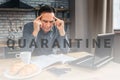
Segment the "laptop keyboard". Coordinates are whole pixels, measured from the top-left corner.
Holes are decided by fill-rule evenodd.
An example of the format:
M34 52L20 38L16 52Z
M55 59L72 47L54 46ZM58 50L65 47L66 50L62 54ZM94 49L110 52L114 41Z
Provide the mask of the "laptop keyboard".
M88 55L82 58L79 58L71 62L70 63L70 64L73 63L79 64L83 62L94 58L93 57L92 55Z

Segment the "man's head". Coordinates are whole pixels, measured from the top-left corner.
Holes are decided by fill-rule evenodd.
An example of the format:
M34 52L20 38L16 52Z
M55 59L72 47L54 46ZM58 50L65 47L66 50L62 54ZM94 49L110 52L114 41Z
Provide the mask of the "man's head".
M55 21L55 17L54 19L55 15L55 9L53 7L47 5L43 6L42 6L39 11L39 16L41 16L41 20L40 18L42 25L41 27L44 32L49 32L53 26Z

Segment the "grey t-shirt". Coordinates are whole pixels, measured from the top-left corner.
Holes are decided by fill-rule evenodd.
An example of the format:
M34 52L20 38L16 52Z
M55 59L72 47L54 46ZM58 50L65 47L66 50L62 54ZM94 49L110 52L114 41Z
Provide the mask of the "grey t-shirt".
M37 37L35 37L32 35L33 29L33 22L29 22L31 23L27 23L24 27L23 32L23 39L27 40L26 41L26 47L25 45L24 50L27 50L25 51L30 50L34 52L31 54L36 55L42 55L40 54L44 55L54 53L54 48L57 47L58 47L59 50L60 48L60 52L65 53L66 53L70 50L68 46L64 44L67 43L68 43L67 35L63 36L60 36L59 32L55 26L53 26L53 28L47 33L43 33L45 32L41 29L38 34Z

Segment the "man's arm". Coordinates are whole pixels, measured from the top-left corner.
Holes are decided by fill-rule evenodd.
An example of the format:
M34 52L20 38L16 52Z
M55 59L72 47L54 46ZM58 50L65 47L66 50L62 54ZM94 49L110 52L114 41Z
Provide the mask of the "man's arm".
M65 42L69 44L69 42L67 36L65 32L64 25L64 21L56 17L54 17L55 19L55 26L56 26L58 30L58 35L59 33L57 40L58 38L59 46L60 44L60 48L63 54L64 53L68 53L70 50L69 46L65 46L65 45L64 41Z
M61 52L64 53L68 53L70 50L69 46L68 47L67 42L69 44L69 42L67 36L68 35L60 36L59 34L59 37L57 39L59 43Z
M64 21L56 17L54 17L55 19L55 25L57 28L59 32L60 36L65 36L65 32L64 25Z
M35 38L32 34L33 30L33 22L31 22L26 24L25 23L23 31L23 35L22 39L26 40L25 41L24 45L25 43L25 48L24 46L23 50L32 50L32 48L30 48L31 41L34 40L35 40Z
M34 25L32 35L35 37L37 37L39 30L40 32L40 28L42 25L40 18L41 20L41 16L38 16L33 22L33 27Z

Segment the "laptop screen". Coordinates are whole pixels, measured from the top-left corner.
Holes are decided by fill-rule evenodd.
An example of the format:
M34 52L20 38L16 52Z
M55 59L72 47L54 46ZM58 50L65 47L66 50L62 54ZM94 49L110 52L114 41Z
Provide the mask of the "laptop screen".
M94 63L97 64L106 60L112 57L113 51L113 46L114 34L112 33L109 33L105 34L100 34L98 35L96 40L97 42L96 41L96 46L94 56Z

